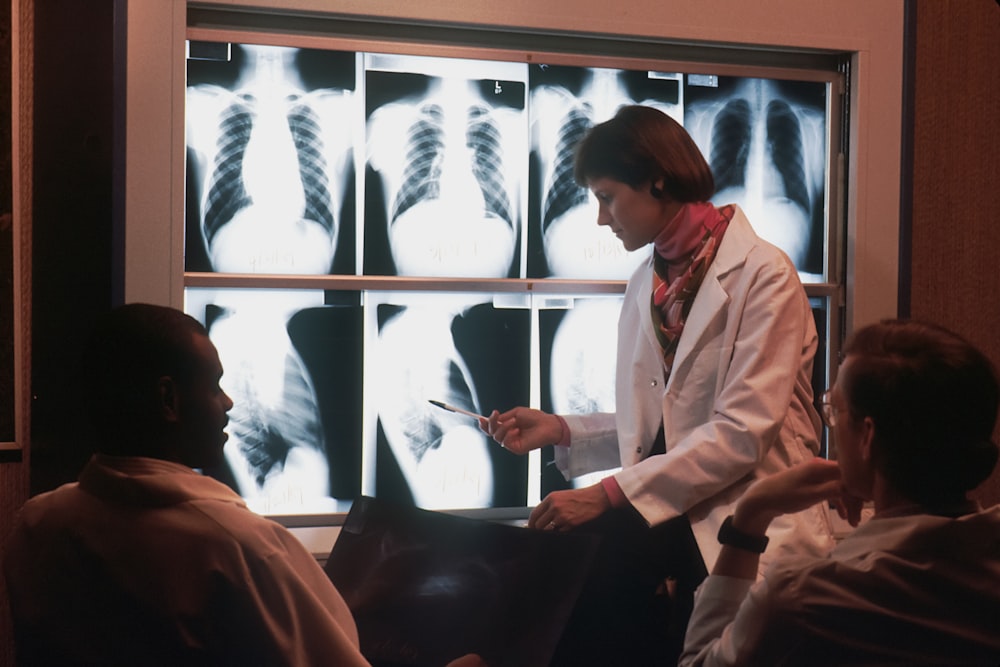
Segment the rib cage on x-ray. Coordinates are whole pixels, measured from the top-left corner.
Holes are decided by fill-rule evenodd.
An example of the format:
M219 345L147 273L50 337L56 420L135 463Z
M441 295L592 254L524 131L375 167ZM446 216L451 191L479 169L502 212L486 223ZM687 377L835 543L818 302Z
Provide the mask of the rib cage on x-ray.
M254 121L253 98L236 98L220 115L217 139L217 150L213 163L213 171L205 200L202 226L207 242L210 246L219 228L233 218L237 212L252 203L244 185L243 174L244 159Z
M808 211L812 208L804 171L803 141L799 121L788 104L782 100L771 100L766 106L766 142L775 167L779 172L786 196ZM716 117L712 135L711 164L719 189L745 185L747 163L751 140L751 124L753 120L748 102L743 98L728 101Z
M323 142L318 115L307 103L300 102L293 105L288 112L288 121L298 157L299 172L306 197L304 218L319 222L331 234L335 232L335 222L327 173L328 166L323 153Z
M805 160L801 129L798 119L788 104L782 100L773 100L768 103L766 114L767 120L767 138L774 161L784 184L786 195L801 206L807 211L811 211L812 205L805 174Z
M823 179L826 156L824 109L799 102L787 97L775 82L756 79L727 81L730 91L726 93L689 87L689 96L695 99L687 110L685 125L708 159L716 182L716 204L736 203L742 206L759 234L784 250L802 273L819 273L821 266L809 266L812 235L821 235L822 227L817 215L823 204ZM699 93L709 99L698 101Z
M238 211L252 204L244 184L242 172L246 150L254 123L253 98L249 96L244 100L233 103L223 112L218 135L218 150L214 163L214 170L205 205L204 226L206 237L210 243L221 226L232 219ZM322 154L323 145L316 113L306 104L298 103L289 110L288 121L298 158L300 176L306 199L304 218L320 222L328 231L333 231L334 224L325 159Z
M233 99L219 115L214 154L203 204L202 227L206 243L212 256L218 258L219 231L256 205L268 207L263 216L278 219L307 221L319 225L326 237L323 246L304 242L297 250L300 256L291 258L284 270L296 273L296 264L305 264L323 271L328 270L338 230L325 147L320 117L308 96L290 95L282 102L284 109L279 122L272 118L265 126L258 108L260 101L251 93L235 94L217 91ZM294 191L271 191L290 182L287 174L274 171L280 168L267 162L281 163L281 152L257 151L255 164L249 158L249 150L257 132L269 134L271 142L287 134L295 160L284 165L295 172ZM256 190L252 193L247 183L248 170L264 171L266 177L257 179ZM228 245L263 243L266 251L266 239L247 238L225 240ZM213 266L217 270L247 270L247 266ZM232 249L222 248L222 253L231 255ZM276 126L276 122L284 123L284 127Z
M591 126L611 118L622 105L645 104L676 116L679 110L679 82L676 75L654 75L650 72L628 71L605 68L545 67L532 70L530 109L532 129L533 181L537 194L529 221L531 238L541 243L541 254L529 247L532 274L547 277L574 279L626 280L649 252L646 248L628 252L609 228L597 224L598 209L596 200L574 180L575 148Z
M429 104L421 107L417 120L409 127L402 183L395 197L391 217L394 221L413 206L423 201L437 199L441 194L442 164L446 147L443 128L444 112L439 105ZM499 131L487 108L480 105L469 107L466 134L466 145L472 156L471 169L482 193L486 210L513 226L514 219L504 177L501 168L503 164L503 151Z
M513 227L515 220L506 182L501 168L505 161L500 132L490 110L483 105L474 105L468 109L469 120L466 133L467 145L472 151L473 156L472 169L484 197L486 209Z
M723 190L730 187L742 186L744 182L750 144L750 122L751 114L748 102L744 99L735 99L727 102L715 119L713 130L710 156L709 160L718 190Z
M353 90L339 85L353 86L354 69L341 54L272 46L234 44L231 60L189 61L186 108L189 186L192 194L187 209L190 218L186 265L191 270L210 270L215 272L321 274L332 271L341 229L339 215L348 198L347 185L352 172L353 127L348 121L353 107Z
M391 215L392 222L419 202L430 199L437 199L440 195L441 162L444 149L443 110L439 105L429 104L422 107L419 111L417 119L409 128L405 155L405 166L402 177L402 183L395 197Z
M522 193L524 164L517 160L525 143L523 83L468 79L463 71L453 75L445 66L439 74L373 70L366 73L369 114L366 128L368 153L366 189L365 254L366 272L391 272L397 275L500 278L518 277ZM372 207L381 203L385 214L385 237L373 226L380 217Z
M563 118L558 131L550 185L545 191L542 231L547 229L552 221L573 208L587 203L588 195L587 190L576 183L574 176L574 160L576 146L593 124L592 110L589 104L583 103L571 108Z

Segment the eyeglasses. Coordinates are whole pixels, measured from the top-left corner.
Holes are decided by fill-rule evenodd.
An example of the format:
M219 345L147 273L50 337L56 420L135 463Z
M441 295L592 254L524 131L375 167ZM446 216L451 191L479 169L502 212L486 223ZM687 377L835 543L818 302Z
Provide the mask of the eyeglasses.
M831 391L829 389L821 395L819 403L821 410L821 415L824 422L828 427L833 428L837 423L837 414L847 408L840 408L834 405L832 401Z

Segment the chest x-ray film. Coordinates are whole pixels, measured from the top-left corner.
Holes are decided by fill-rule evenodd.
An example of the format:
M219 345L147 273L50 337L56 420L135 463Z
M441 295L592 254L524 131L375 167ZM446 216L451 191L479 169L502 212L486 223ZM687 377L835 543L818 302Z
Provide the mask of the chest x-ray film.
M619 315L623 298L617 295L544 298L538 312L540 362L539 366L540 398L541 409L554 414L571 415L615 412L615 373ZM544 448L540 454L542 463L541 498L552 491L589 485L614 471L601 471L567 481L555 466L552 448Z
M365 62L367 168L366 173L366 272L398 275L501 278L521 276L521 247L526 159L526 132L524 66L505 63L368 55Z
M654 72L599 68L535 65L529 70L532 173L529 224L529 268L531 276L582 279L625 280L648 254L648 249L627 252L608 227L599 227L596 223L598 209L596 201L586 188L576 183L572 174L575 147L591 127L611 118L622 105L641 104L655 107L683 123L681 75Z
M756 232L785 251L806 280L822 280L825 231L827 143L826 112L827 84L822 82L792 82L747 78L692 76L687 76L685 125L711 166L716 183L715 204L736 203L743 208Z
M186 269L215 272L316 274L331 273L342 245L347 256L341 260L343 271L353 271L353 219L344 217L353 211L353 160L355 129L351 122L355 89L355 54L349 53L254 45L231 45L211 59L189 59L186 118L188 161Z
M223 387L233 398L224 470L213 471L264 514L341 513L361 493L431 509L525 508L554 490L592 483L591 477L566 481L553 464L551 447L520 458L485 437L473 418L433 406L433 399L482 415L524 404L560 414L613 412L617 321L624 282L649 255L649 247L628 253L609 230L596 224L597 207L590 192L573 180L573 153L584 134L628 103L654 106L684 125L702 151L717 181L716 204L738 203L760 235L786 251L806 283L825 283L829 258L831 79L789 80L691 73L600 58L560 56L554 65L491 52L488 58L385 53L358 40L298 41L290 35L285 46L207 41L189 43L186 98L185 309L207 325L224 366Z
M740 203L758 232L787 252L807 281L823 279L828 158L828 83L594 67L517 63L224 43L209 51L213 59L188 59L187 124L188 172L186 270L240 273L326 273L473 278L564 278L584 280L624 280L646 252L626 252L608 229L596 226L596 203L572 178L573 151L584 133L628 103L658 107L685 125L705 155L717 180L716 203Z
M377 414L374 483L375 495L432 509L524 506L527 502L527 458L506 452L481 431L475 418L431 405L432 399L478 414L487 414L497 406L525 405L529 397L529 311L496 307L490 295L440 294L389 294L374 306L378 332L366 368L367 395Z
M263 514L331 513L345 510L360 491L361 449L361 400L358 389L362 381L362 316L357 294L341 303L327 304L323 291L204 290L188 290L186 311L206 325L225 372L219 384L235 403L229 415L224 469L208 471L242 495L252 509Z

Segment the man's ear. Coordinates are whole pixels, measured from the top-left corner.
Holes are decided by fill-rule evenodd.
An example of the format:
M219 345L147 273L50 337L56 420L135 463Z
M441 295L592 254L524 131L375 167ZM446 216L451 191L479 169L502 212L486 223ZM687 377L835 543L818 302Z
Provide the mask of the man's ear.
M158 409L163 419L168 422L177 422L180 418L180 403L177 384L171 376L163 376L158 379L157 387Z
M869 466L873 466L873 443L875 431L875 425L870 416L864 418L861 424L860 441L860 454L863 461Z

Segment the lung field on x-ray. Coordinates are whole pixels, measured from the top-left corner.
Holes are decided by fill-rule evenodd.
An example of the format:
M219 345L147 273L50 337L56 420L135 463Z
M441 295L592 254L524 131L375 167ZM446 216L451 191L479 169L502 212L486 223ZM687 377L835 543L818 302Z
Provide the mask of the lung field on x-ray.
M557 136L551 185L544 195L542 226L543 233L547 229L553 220L557 219L571 209L586 204L588 197L587 190L576 183L573 172L575 151L577 145L594 123L592 117L593 113L589 104L585 102L569 109L565 115Z
M355 54L257 45L233 45L230 61L188 61L187 121L188 181L185 270L257 273L318 273L354 271L355 260L345 249L353 250L354 224L341 225L341 219L353 213L353 127L350 120Z
M529 237L528 273L532 276L577 279L608 279L625 280L648 253L646 249L628 253L609 228L597 226L597 206L585 187L575 183L573 168L577 144L591 127L612 117L621 106L629 104L648 104L674 116L680 111L678 75L613 69L554 66L537 66L530 70L532 146L528 233Z
M483 415L493 409L527 403L529 384L529 318L526 309L494 309L490 303L471 304L463 295L440 295L405 305L385 303L377 306L379 335L372 353L373 363L369 382L378 413L376 495L434 509L520 505L526 502L526 460L495 446L479 429L474 419L435 407L428 402L436 399Z
M487 213L507 222L516 233L517 218L511 200L509 186L503 172L499 167L507 159L514 159L514 156L505 156L501 132L491 113L491 109L481 104L476 104L468 108L468 124L466 130L466 146L473 151L472 169L484 197Z
M393 200L390 223L394 223L399 217L421 201L437 199L440 195L441 166L439 157L443 154L445 146L443 124L444 112L438 104L426 104L418 110L408 132L403 168L402 182Z
M771 80L718 77L718 87L687 85L685 125L708 160L716 181L715 204L737 203L744 209L758 234L784 250L803 274L820 275L823 269L824 213L826 154L826 83L784 82Z
M374 70L367 72L368 160L366 174L365 219L365 273L376 274L464 277L519 277L520 206L526 145L521 120L524 110L524 83L494 80L472 80L457 76Z
M213 174L206 197L202 224L207 243L211 245L220 227L234 217L236 212L248 206L252 203L246 191L242 174L244 159L254 121L253 98L237 98L223 110L220 116L217 150L212 166Z
M348 502L360 493L361 439L361 396L357 389L362 381L361 337L362 315L356 294L342 297L343 304L308 306L308 302L317 302L316 295L303 292L271 293L249 301L224 290L197 293L195 300L210 302L202 309L190 304L193 314L203 318L226 371L220 385L234 401L227 430L230 436L225 449L226 467L208 472L241 493L253 510L265 513L299 513L336 510L337 501Z
M446 149L444 111L439 104L427 104L420 107L408 132L402 181L393 201L390 226L413 207L423 202L440 199L442 195L442 179L446 177L444 166ZM465 132L465 149L471 152L470 170L481 192L486 216L498 218L508 224L514 233L516 220L502 167L505 158L500 131L488 108L482 105L472 105L467 110L468 117ZM460 208L452 213L459 216L464 213ZM402 249L393 248L394 254L399 254Z
M321 135L320 120L315 110L305 102L297 101L288 111L288 122L297 154L300 178L304 187L306 201L304 214L307 219L316 221L331 234L335 233L335 222L327 172L328 165L323 154L323 140Z

